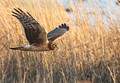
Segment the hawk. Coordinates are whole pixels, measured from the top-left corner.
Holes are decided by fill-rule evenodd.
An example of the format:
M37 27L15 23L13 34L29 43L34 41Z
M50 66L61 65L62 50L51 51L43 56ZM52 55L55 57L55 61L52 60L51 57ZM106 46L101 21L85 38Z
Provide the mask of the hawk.
M27 12L27 13L24 12L19 8L15 9L13 9L15 10L11 12L14 13L11 15L17 18L20 22L22 25L23 26L26 38L28 41L30 45L23 46L19 47L11 48L9 48L15 50L30 51L45 51L54 50L56 47L57 49L57 45L54 41L65 34L68 30L69 32L69 25L68 27L65 23L60 25L58 25L60 26L56 28L47 34L43 27Z

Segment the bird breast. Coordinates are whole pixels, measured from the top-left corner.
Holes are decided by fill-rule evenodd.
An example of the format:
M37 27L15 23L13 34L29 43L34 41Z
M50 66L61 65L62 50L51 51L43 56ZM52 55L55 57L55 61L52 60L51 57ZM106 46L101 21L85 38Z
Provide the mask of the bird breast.
M46 43L48 44L44 43L46 44L36 44L36 43L31 45L29 49L33 51L45 51L54 50L55 48L51 42ZM27 45L26 47L28 47Z

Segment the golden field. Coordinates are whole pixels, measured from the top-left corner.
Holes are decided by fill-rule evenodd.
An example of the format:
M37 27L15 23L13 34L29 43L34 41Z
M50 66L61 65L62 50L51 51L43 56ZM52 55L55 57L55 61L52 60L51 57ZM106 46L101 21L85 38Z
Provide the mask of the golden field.
M119 83L120 81L120 37L119 24L117 20L113 20L109 18L112 14L111 12L109 17L107 14L108 12L103 10L102 8L97 10L97 11L93 9L91 4L91 14L94 14L96 19L95 18L94 24L88 21L88 16L89 12L86 13L83 5L83 11L82 9L83 14L80 13L78 6L83 4L78 3L76 7L74 8L73 6L73 11L75 19L75 25L72 23L68 15L62 6L55 0L4 0L0 1L0 83L84 83L83 81L87 81L85 83ZM10 50L9 47L23 46L28 44L27 40L26 40L24 35L24 31L19 21L11 15L12 13L13 8L21 8L23 11L28 12L42 25L47 32L49 32L62 23L66 23L70 28L69 32L63 37L55 42L59 43L58 44L59 49L53 51L41 52L29 52ZM103 21L102 16L103 14L107 21L108 25L104 24ZM119 11L116 11L118 19L120 19L120 16ZM81 19L82 16L85 19ZM88 0L89 2L90 4L90 0ZM96 2L96 6L97 8L97 4ZM100 11L101 9L102 13Z

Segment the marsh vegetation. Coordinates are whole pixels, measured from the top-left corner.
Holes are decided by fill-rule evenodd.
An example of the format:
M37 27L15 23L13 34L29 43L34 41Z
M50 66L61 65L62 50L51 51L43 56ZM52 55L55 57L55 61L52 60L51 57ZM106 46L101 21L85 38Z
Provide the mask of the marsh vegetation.
M57 1L58 0L3 0L1 1L0 2L0 83L80 83L80 81L89 81L93 83L119 83L120 81L120 37L119 24L118 20L112 20L111 17L116 15L117 19L120 19L120 14L118 10L117 12L117 9L115 14L109 12L108 16L108 12L101 8L97 10L94 10L94 8L90 7L91 12L84 10L85 6L82 6L82 3L78 3L75 8L73 6L73 12L72 12L75 18L75 24L73 24L65 10ZM14 8L20 8L25 11L30 13L44 28L45 30L49 32L62 23L65 23L69 25L70 29L70 31L61 39L56 41L58 44L59 49L55 50L56 51L42 52L34 52L14 51L9 49L10 47L15 46L23 46L29 43L27 41L25 38L23 29L20 23L16 18L12 17L11 12ZM93 17L89 17L89 13L90 14L94 15L94 21L89 21L88 19ZM83 7L82 14L79 8L79 6ZM104 24L103 15L106 20L107 24L105 22ZM99 3L95 3L96 7L100 4ZM91 3L89 0L89 3Z

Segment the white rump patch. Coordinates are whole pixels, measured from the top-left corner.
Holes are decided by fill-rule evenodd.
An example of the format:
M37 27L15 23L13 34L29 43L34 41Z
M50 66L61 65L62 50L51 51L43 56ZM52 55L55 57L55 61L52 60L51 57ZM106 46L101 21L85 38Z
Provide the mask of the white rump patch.
M25 48L30 48L32 46L30 45L26 45Z

